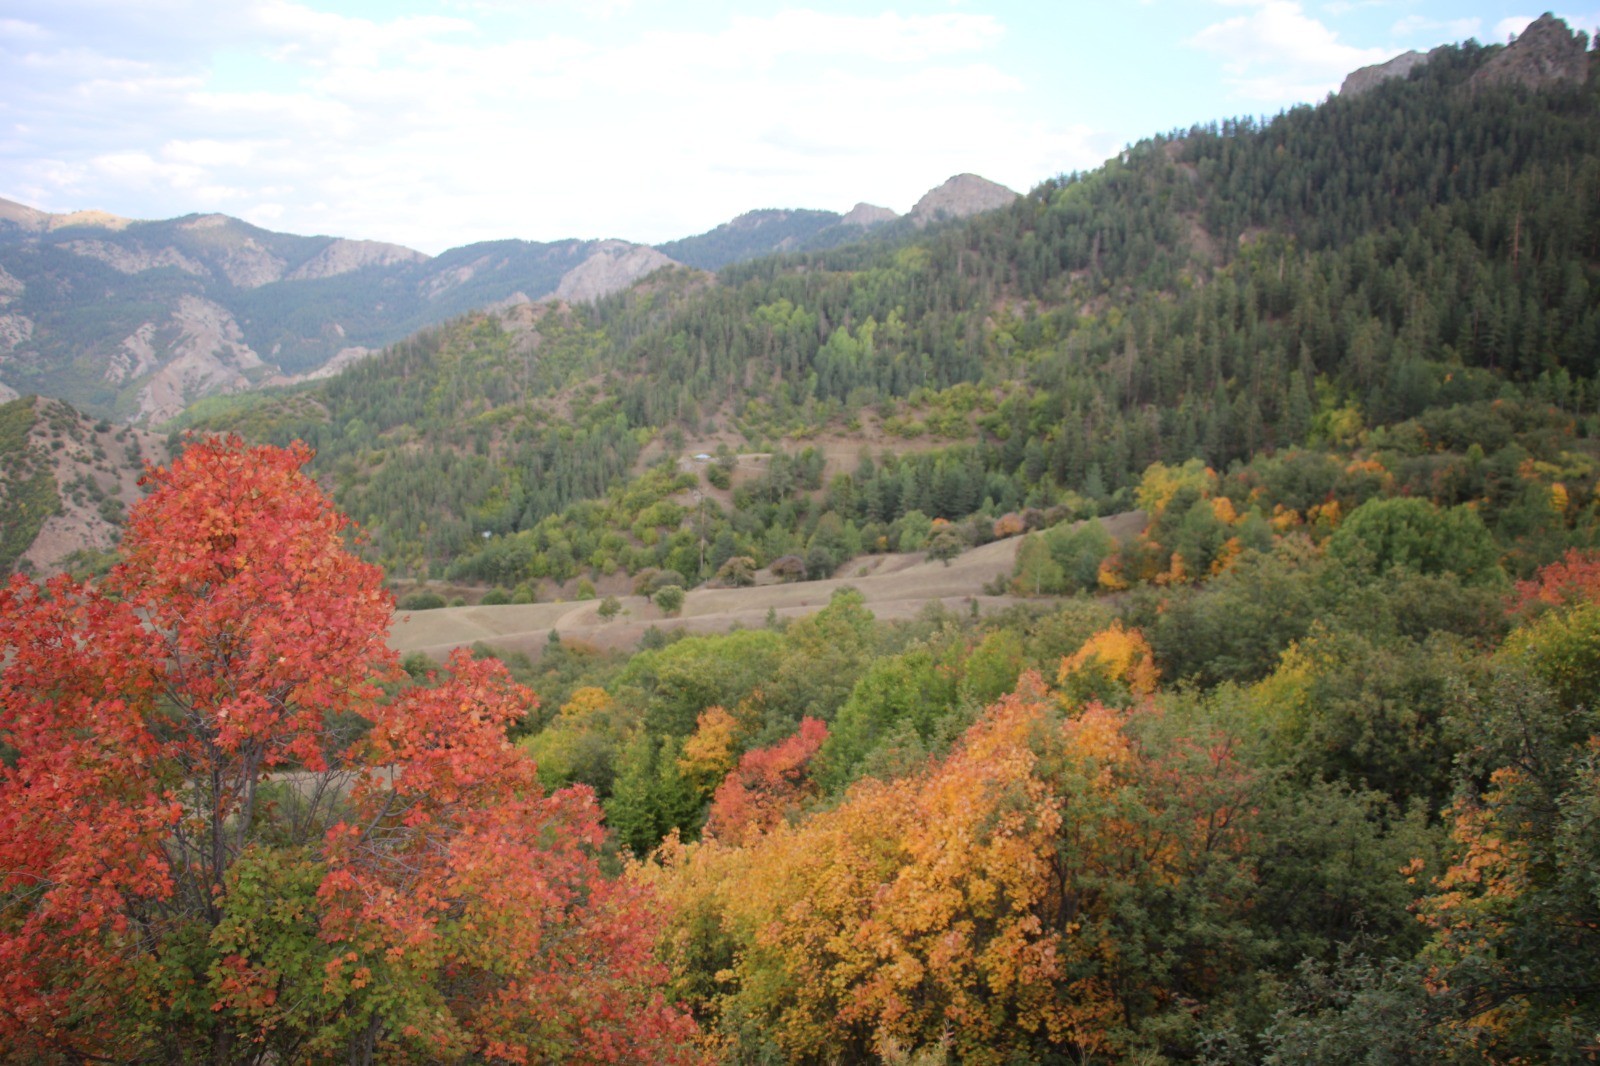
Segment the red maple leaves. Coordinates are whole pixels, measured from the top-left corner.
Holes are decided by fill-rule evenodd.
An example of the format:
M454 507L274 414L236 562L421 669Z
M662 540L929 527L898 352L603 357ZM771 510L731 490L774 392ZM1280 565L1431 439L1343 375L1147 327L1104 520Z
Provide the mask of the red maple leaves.
M345 549L345 521L302 470L308 449L247 448L238 439L194 443L171 469L150 471L154 493L130 515L121 563L98 589L59 579L43 590L17 578L0 595L0 1025L0 1044L44 1057L227 1057L234 1048L284 1056L600 1062L684 1058L692 1023L662 1000L642 891L602 878L594 854L601 835L597 805L585 789L543 795L526 758L505 741L505 725L534 701L496 665L456 656L444 681L386 700L379 686L400 676L385 640L392 604L377 570Z

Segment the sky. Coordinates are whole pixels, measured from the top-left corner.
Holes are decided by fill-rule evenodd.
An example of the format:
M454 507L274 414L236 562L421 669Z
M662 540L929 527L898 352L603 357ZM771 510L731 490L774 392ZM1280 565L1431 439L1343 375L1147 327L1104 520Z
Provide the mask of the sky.
M838 2L603 0L6 0L0 7L0 197L55 212L94 208L137 219L220 211L273 230L396 242L429 253L484 239L619 238L653 244L705 231L751 208L800 206L845 212L860 200L906 212L925 191L957 173L974 172L1022 191L1055 174L1093 168L1139 138L1231 116L1264 115L1325 99L1351 69L1466 37L1501 44L1543 10L1515 0L1229 0ZM1555 10L1576 30L1600 27L1600 0L1575 0L1587 7Z

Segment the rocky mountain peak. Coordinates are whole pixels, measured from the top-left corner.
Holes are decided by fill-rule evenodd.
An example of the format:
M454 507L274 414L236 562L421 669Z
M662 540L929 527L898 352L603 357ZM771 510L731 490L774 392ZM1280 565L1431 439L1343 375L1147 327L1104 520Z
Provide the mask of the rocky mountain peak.
M839 220L841 225L851 225L867 228L896 219L900 216L890 208L859 202Z
M1582 86L1589 75L1588 36L1582 32L1573 32L1563 20L1547 12L1528 26L1518 38L1487 62L1473 77L1473 86L1517 84L1536 90L1565 83Z
M1019 194L1004 186L973 174L957 174L924 195L908 214L918 226L925 225L940 218L962 218L1006 206L1018 198Z

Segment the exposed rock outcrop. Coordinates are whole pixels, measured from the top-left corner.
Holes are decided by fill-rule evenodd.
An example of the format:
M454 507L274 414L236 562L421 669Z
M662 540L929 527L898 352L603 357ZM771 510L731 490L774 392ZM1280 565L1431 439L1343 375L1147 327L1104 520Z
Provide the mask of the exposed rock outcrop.
M460 265L440 271L427 279L422 285L421 294L424 298L433 298L461 285L472 279L480 268L487 266L490 262L490 257L482 256L470 263Z
M0 314L0 352L10 352L32 338L34 327L32 320L18 313Z
M288 376L278 374L263 380L260 384L273 386L288 385L331 378L350 366L378 353L379 349L360 346L352 346L341 349L325 364L309 372Z
M298 280L327 278L369 267L425 262L430 258L423 253L398 245L375 241L336 239L319 253L287 275L286 280Z
M1588 36L1581 32L1574 33L1563 20L1547 12L1527 27L1517 39L1483 65L1472 78L1473 87L1483 87L1514 84L1533 89L1541 89L1562 84L1583 85L1589 76Z
M890 208L859 202L839 220L841 225L853 225L867 228L897 219L899 215Z
M94 420L61 401L35 398L36 419L28 441L30 452L48 465L58 488L60 512L47 518L21 559L41 577L61 571L70 553L83 550L109 550L121 535L118 517L145 495L139 483L145 460L164 462L167 456L164 436Z
M1432 51L1426 54L1414 51L1408 51L1386 62L1361 68L1347 75L1340 87L1339 95L1353 97L1369 91L1386 81L1409 76L1412 70L1423 64L1433 55Z
M155 323L147 322L141 325L131 334L124 338L108 362L105 373L106 380L114 385L139 378L158 369L160 362L155 345Z
M258 354L246 344L236 319L223 306L199 297L183 296L170 322L181 332L170 346L170 356L138 393L139 416L155 424L176 416L190 402L202 396L239 391L251 385L250 371L258 371L264 366Z
M909 216L919 227L941 218L962 218L1006 206L1018 198L1019 194L1009 188L976 175L968 173L954 176L924 195L911 210Z
M252 237L225 231L217 236L217 250L212 259L231 284L237 288L251 289L283 279L287 268L287 262L263 246ZM208 214L180 222L180 228L190 231L229 230L237 224L235 220L223 214Z
M590 302L628 287L638 280L662 268L679 265L675 260L648 246L634 245L622 241L608 240L600 243L585 261L564 274L554 293L548 298L572 303Z
M162 247L152 251L137 243L131 246L86 239L63 242L60 246L73 253L97 260L125 274L133 274L164 267L175 267L187 273L198 276L210 276L210 272L202 265L189 258L173 247Z

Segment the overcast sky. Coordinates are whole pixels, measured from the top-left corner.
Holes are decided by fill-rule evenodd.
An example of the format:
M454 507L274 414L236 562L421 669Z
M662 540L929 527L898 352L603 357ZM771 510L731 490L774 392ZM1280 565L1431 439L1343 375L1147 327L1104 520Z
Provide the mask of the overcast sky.
M923 192L955 173L973 171L1022 191L1058 172L1090 168L1141 136L1233 115L1264 114L1324 98L1352 68L1449 41L1502 42L1541 11L1513 0L1150 0L1132 5L1071 2L724 3L666 0L6 0L0 7L0 196L52 211L97 208L140 219L219 211L274 229L393 241L431 253L480 239L614 237L653 243L697 233L757 206L845 209L862 200L906 211ZM1599 6L1556 12L1590 33L1600 24Z

